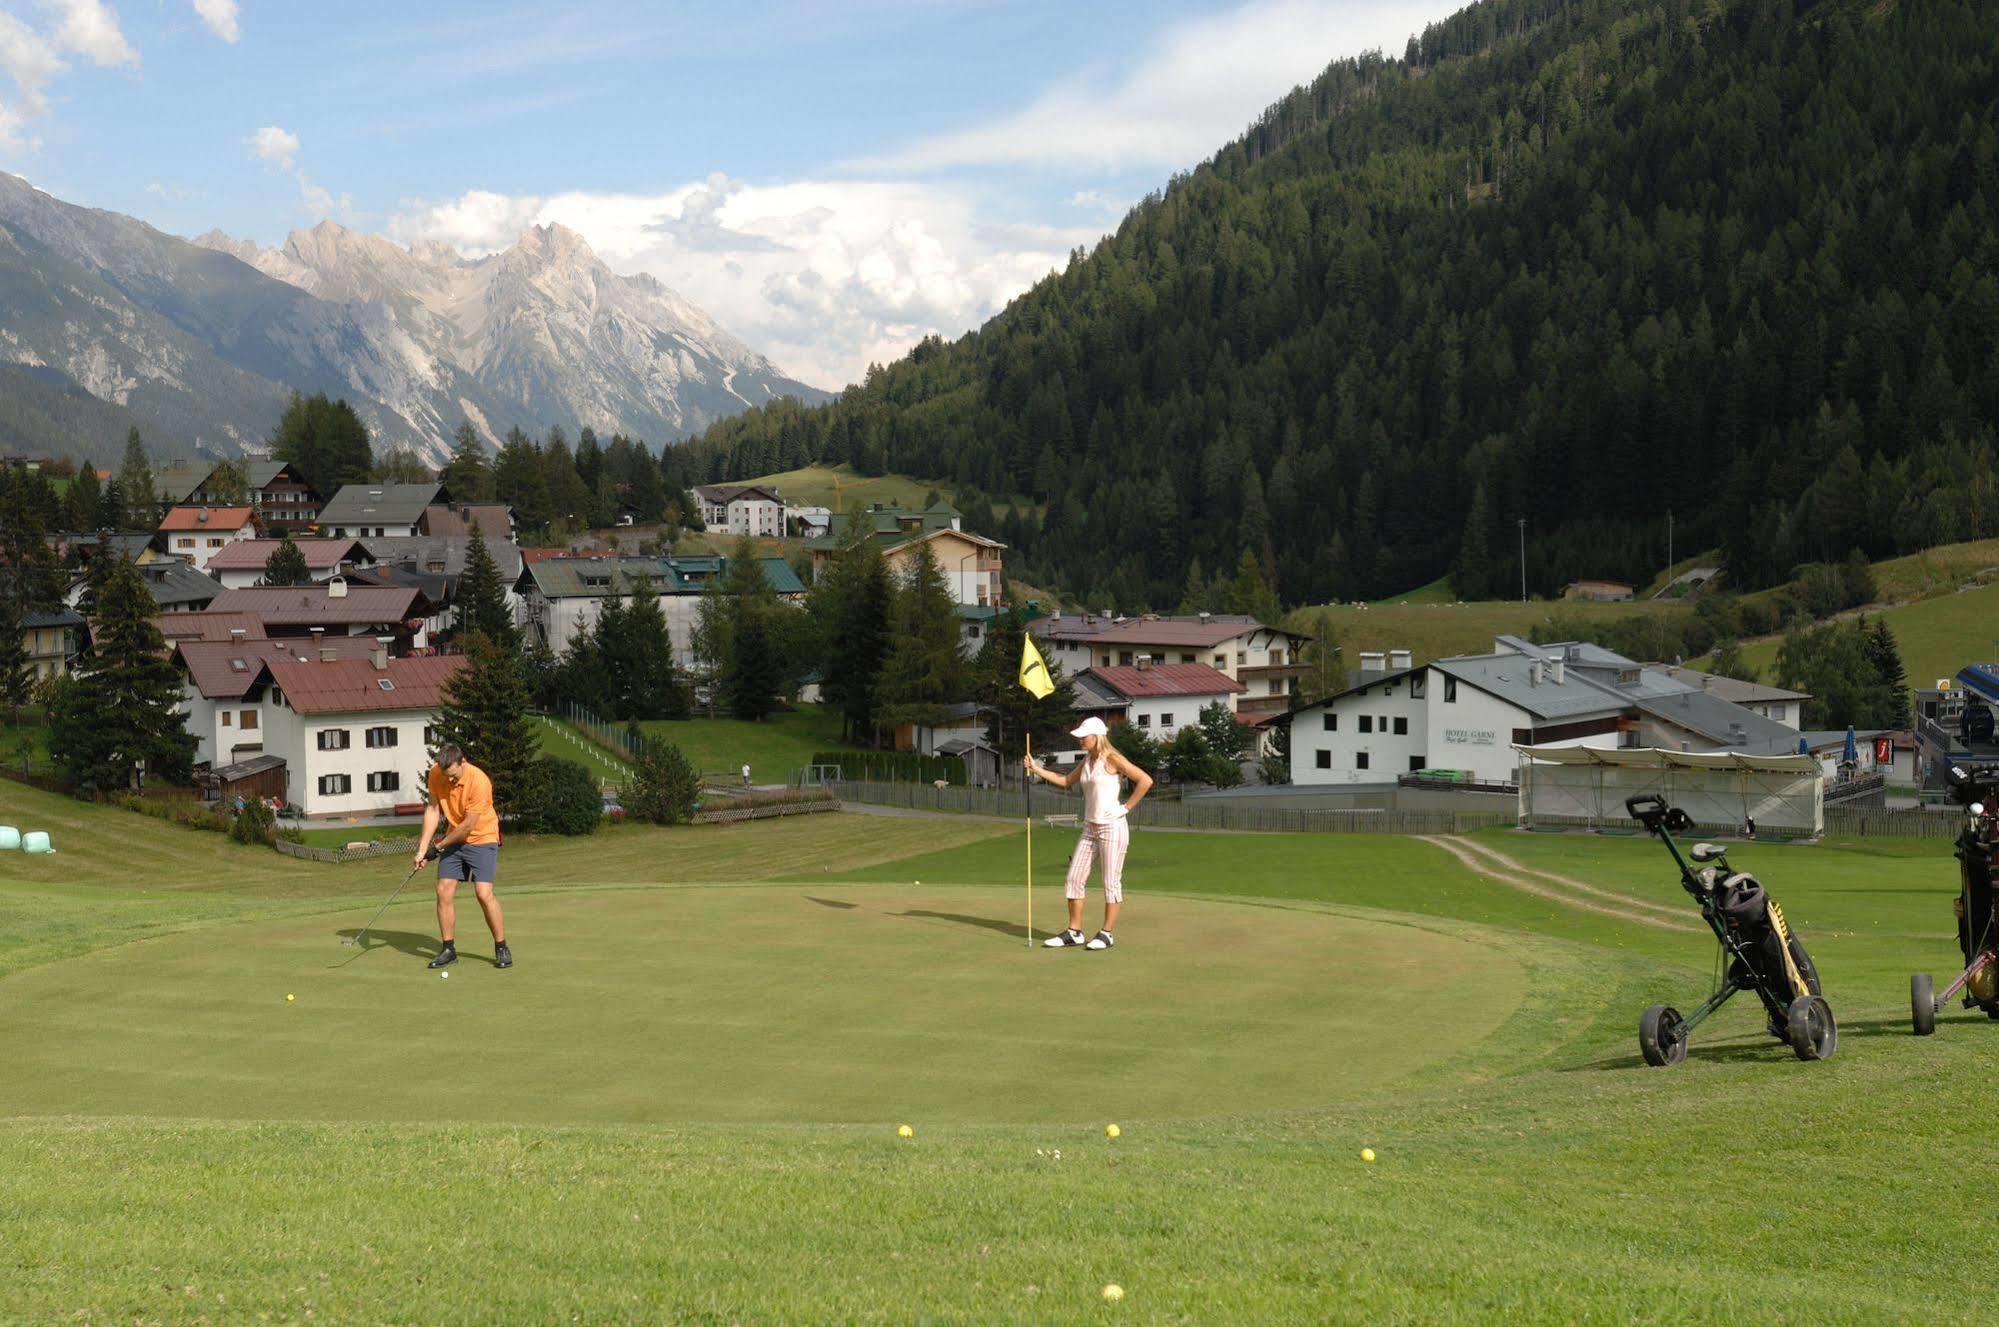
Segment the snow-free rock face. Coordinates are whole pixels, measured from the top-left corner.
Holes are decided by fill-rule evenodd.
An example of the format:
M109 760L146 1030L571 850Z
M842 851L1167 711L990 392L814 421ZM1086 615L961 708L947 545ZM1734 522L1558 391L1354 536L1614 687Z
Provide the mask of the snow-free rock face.
M487 433L588 425L663 445L726 415L788 393L819 401L825 394L795 382L650 277L621 277L605 266L576 234L559 227L529 228L511 249L474 261L432 243L412 249L329 222L292 234L281 249L263 250L215 230L187 242L120 214L72 206L0 171L0 362L36 366L132 412L160 451L235 455L269 435L289 391L324 392L354 404L372 429L378 451L408 445L435 463L448 457L451 432L466 418ZM70 454L76 440L50 438L45 449Z

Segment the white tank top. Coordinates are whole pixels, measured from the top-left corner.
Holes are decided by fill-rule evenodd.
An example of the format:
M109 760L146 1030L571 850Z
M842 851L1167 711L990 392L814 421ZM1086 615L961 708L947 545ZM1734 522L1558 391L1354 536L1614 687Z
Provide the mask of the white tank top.
M1121 777L1107 759L1086 757L1082 767L1081 787L1084 801L1084 819L1087 824L1102 825L1109 823L1119 815Z

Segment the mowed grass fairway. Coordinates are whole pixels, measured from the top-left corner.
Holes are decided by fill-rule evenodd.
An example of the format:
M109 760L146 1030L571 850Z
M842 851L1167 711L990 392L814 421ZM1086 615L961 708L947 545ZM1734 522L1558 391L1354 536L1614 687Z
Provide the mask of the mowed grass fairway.
M1120 948L1107 956L1026 948L1019 827L992 822L851 815L510 845L501 876L519 966L497 973L470 899L460 900L465 957L445 981L421 967L433 923L419 881L364 950L340 946L402 876L395 860L323 867L2 784L0 821L54 832L55 857L0 856L0 1321L629 1322L1923 1322L1985 1320L1994 1236L1981 1197L1999 1026L1953 1013L1923 1042L1907 1035L1907 972L1953 970L1947 844L1739 848L1812 947L1843 1028L1838 1058L1808 1066L1766 1037L1746 996L1696 1031L1688 1063L1664 1072L1637 1067L1635 1020L1652 1000L1692 1007L1708 989L1713 947L1649 840L1493 834L1463 839L1137 834ZM1037 929L1058 923L1065 834L1036 832Z

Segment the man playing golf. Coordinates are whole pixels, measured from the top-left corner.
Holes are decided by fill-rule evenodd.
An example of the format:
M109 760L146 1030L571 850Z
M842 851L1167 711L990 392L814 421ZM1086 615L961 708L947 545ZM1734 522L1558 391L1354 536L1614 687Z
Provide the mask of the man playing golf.
M449 826L438 846L437 914L441 941L440 952L427 965L438 969L455 962L455 889L462 879L474 882L476 896L495 943L494 967L504 969L512 966L512 955L505 939L502 913L494 893L500 833L490 778L466 759L458 745L441 745L427 777L428 797L415 863L420 866L429 854L441 817Z
M1102 719L1092 715L1071 732L1082 742L1085 757L1065 775L1057 775L1027 756L1023 764L1028 775L1065 788L1082 786L1084 804L1083 829L1071 859L1065 885L1069 928L1043 942L1048 948L1082 946L1091 951L1109 950L1115 943L1113 931L1122 903L1122 870L1129 844L1128 813L1145 797L1154 780L1115 749ZM1105 911L1102 929L1086 941L1081 931L1085 885L1094 861L1101 874ZM1128 778L1134 787L1128 800L1120 801L1121 782Z

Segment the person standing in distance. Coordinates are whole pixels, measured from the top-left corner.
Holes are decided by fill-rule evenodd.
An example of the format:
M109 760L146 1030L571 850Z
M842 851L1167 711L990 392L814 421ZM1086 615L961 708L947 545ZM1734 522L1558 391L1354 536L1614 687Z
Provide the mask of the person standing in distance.
M428 856L442 816L449 828L438 844L437 914L441 946L427 966L436 970L455 962L455 890L460 881L470 881L495 943L494 966L501 969L511 968L513 960L505 936L502 912L494 893L500 837L490 777L467 760L458 745L441 745L427 779L428 797L415 862L420 866Z
M751 767L747 761L741 766L741 775L744 788L748 789L752 786L751 779Z
M1048 948L1082 946L1095 951L1107 950L1115 944L1114 931L1123 898L1122 871L1129 844L1128 814L1147 794L1154 780L1115 749L1102 719L1093 716L1084 720L1071 734L1081 741L1085 757L1065 775L1055 775L1027 756L1023 764L1029 775L1064 788L1082 786L1084 805L1082 832L1071 858L1065 883L1069 928L1043 942ZM1081 930L1086 884L1093 862L1099 868L1104 900L1103 928L1086 941ZM1121 780L1130 780L1133 789L1128 799L1120 802Z

